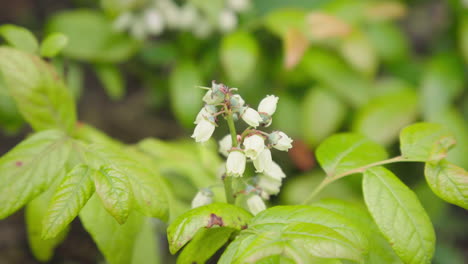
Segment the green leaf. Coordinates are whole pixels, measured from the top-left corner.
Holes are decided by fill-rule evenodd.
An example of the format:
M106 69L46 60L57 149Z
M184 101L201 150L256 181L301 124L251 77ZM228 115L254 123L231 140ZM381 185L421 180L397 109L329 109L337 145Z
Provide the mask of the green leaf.
M32 33L28 30L22 27L17 26L15 25L8 24L0 26L0 35L12 46L20 50L31 53L35 53L38 48L38 43L36 39Z
M361 32L355 30L352 34L345 35L340 43L339 52L343 57L354 70L368 77L373 77L375 74L378 67L379 60L375 49L367 35Z
M170 97L172 109L177 118L185 127L189 128L193 127L193 123L197 114L201 110L202 104L203 90L195 86L199 85L203 85L199 70L194 64L188 61L186 61L177 66L171 74L170 79Z
M305 31L306 23L306 17L307 13L305 10L295 9L280 9L270 13L264 17L264 23L266 28L273 33L279 37L286 36L287 32L292 28L301 31Z
M442 159L447 156L447 151L457 142L450 131L441 125L433 123L417 123L403 129L400 134L400 147L402 156L410 160L417 161L436 161Z
M146 218L134 211L129 216L126 222L122 225L116 222L114 218L104 209L103 205L97 195L93 195L80 213L80 219L84 227L91 235L97 246L104 256L109 264L126 264L131 263L135 251L135 247L142 231L146 231L145 224ZM144 252L140 251L139 254L151 254L151 252ZM144 263L152 264L149 259ZM155 250L148 247L147 250ZM138 249L143 251L143 248Z
M455 105L449 107L444 111L438 113L430 118L429 121L437 123L442 125L449 129L454 135L457 141L456 145L451 149L446 158L447 160L464 168L468 168L468 160L466 157L466 151L468 148L468 124L465 117L460 112Z
M461 50L463 56L465 60L465 63L468 63L468 14L467 16L466 14L461 17L459 26L458 31L459 46Z
M362 231L370 242L369 245L369 250L366 256L364 263L368 263L370 264L375 263L398 264L402 264L402 262L393 250L388 242L383 236L370 215L361 204L349 202L341 200L327 199L323 199L318 202L312 204L312 206L324 208L334 212L345 218Z
M317 80L323 87L331 89L335 93L342 98L353 107L358 107L367 102L370 92L370 83L362 76L356 72L340 58L335 54L325 50L317 49L317 48L307 52L302 59L303 66L309 76Z
M237 230L246 229L248 221L252 216L249 212L239 207L233 205L221 203L214 203L212 204L195 208L181 215L172 222L168 228L167 233L169 244L170 253L174 254L195 236L198 230L202 228L210 228L229 227Z
M124 96L125 90L124 81L122 77L122 73L118 69L118 68L111 64L98 64L100 65L95 65L94 69L99 79L103 85L108 95L111 99L115 100L120 99Z
M360 133L364 135L372 140L381 144L387 145L394 142L397 138L401 129L415 120L419 112L418 105L418 99L416 93L412 90L408 88L408 89L401 90L376 97L371 100L364 106L358 110L354 118L353 125L353 131Z
M366 26L367 33L372 45L376 50L377 54L384 62L391 63L400 62L406 59L410 53L409 43L406 37L400 28L394 24L390 22L374 22L372 23L368 23Z
M177 264L205 263L211 256L229 240L230 236L235 230L231 228L208 228L206 229L200 229L195 235L191 242L183 249L182 253L178 256L177 260Z
M431 57L424 70L421 85L421 104L423 116L427 120L432 120L442 112L444 112L463 91L467 78L463 69L464 64L458 53L444 53Z
M303 136L311 146L315 146L332 133L338 130L344 120L346 113L346 107L335 95L324 89L320 88L313 88L308 91L303 100L300 113L302 114L302 128Z
M430 187L435 194L447 202L457 205L468 210L468 172L462 168L443 160L439 162L437 163L426 163L425 168L425 173L426 179Z
M352 222L332 211L326 208L315 207L303 205L299 205L295 206L276 206L266 210L254 217L249 225L249 228L254 229L259 225L270 224L275 224L308 223L320 225L332 229L339 234L350 241L351 244L362 252L367 252L369 244L366 237L362 234L365 232L356 227Z
M130 213L132 205L132 194L130 184L126 174L123 172L112 166L102 166L94 175L94 177L96 192L99 196L104 206L109 213L121 224L125 223Z
M91 10L82 9L78 10L71 10L60 12L49 18L47 25L47 32L59 32L67 36L69 40L68 45L64 48L63 53L66 56L76 60L97 62L111 62L113 63L125 61L136 52L138 46L138 42L121 33L117 33L113 30L111 22L106 18L102 12Z
M146 218L137 237L133 247L133 255L131 264L151 263L152 264L160 264L161 262L163 252L157 240L158 239L154 223L152 218Z
M328 176L338 175L346 172L387 158L387 154L384 148L370 140L358 134L346 133L340 133L332 136L328 138L319 145L316 151L317 159L323 169L324 169Z
M44 41L42 43L40 48L40 52L41 56L46 57L50 57L48 58L54 57L61 52L63 48L67 45L68 41L68 39L64 34L58 33L53 33L49 35L48 35Z
M81 164L76 166L70 171L66 175L56 190L45 213L43 223L42 235L43 239L49 239L54 237L66 227L79 213L82 208L94 192L94 188L93 175L95 171L86 165Z
M76 120L75 104L70 93L51 66L36 56L15 49L4 47L0 47L0 71L10 94L15 100L19 110L24 117L36 131L54 128L58 128L65 131L71 132L75 126Z
M404 263L413 264L417 264L430 263L434 253L435 243L435 233L431 221L414 193L405 185L390 171L382 167L374 167L365 171L363 181L363 191L365 202L373 218L377 224L380 230L390 243L398 256L402 259Z
M294 263L316 263L310 261L316 257L334 259L346 259L358 262L362 261L362 253L352 245L351 242L332 229L321 225L306 223L292 223L290 224L265 224L243 231L239 237L228 247L227 252L232 251L231 247L237 246L233 257L231 263L257 263L257 261L277 255L282 255L294 261ZM220 263L229 263L221 257ZM236 244L237 239L242 241Z
M44 240L41 236L43 229L42 223L46 215L46 211L52 195L54 188L51 188L27 204L25 214L28 236L29 246L35 258L42 262L50 261L53 256L54 250L65 238L69 228L65 228L53 238Z
M96 170L102 167L110 166L118 171L121 177L127 178L120 184L122 188L125 185L128 190L118 190L124 192L128 192L130 201L128 203L133 202L138 210L146 215L161 219L164 221L168 219L169 206L168 201L168 195L166 191L167 187L161 178L158 171L151 167L147 166L150 162L146 160L144 156L140 155L136 152L122 149L117 146L107 145L100 146L96 144L90 148L89 154L90 158L95 164L93 165ZM125 198L122 202L126 204ZM128 187L127 183L131 184Z
M230 80L237 84L241 84L247 80L249 76L253 73L257 65L259 54L259 47L254 37L247 32L242 31L238 31L228 35L223 38L220 49L221 62Z
M9 152L0 158L0 190L0 219L5 218L23 206L48 188L51 183L64 168L65 162L67 161L70 150L69 138L60 131L49 130L37 133L23 141Z

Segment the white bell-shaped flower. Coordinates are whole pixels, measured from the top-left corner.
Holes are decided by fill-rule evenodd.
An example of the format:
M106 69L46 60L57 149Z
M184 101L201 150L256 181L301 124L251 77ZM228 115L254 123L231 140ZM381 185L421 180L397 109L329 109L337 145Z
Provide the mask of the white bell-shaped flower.
M254 215L255 215L266 209L266 206L264 202L260 196L258 195L253 195L247 199L247 205L249 209L250 212Z
M256 172L264 172L264 171L269 169L269 168L272 164L273 163L271 155L271 151L267 148L265 148L257 157L255 160L253 160L254 167L256 168Z
M267 114L271 116L272 115L273 115L276 110L277 105L279 98L276 96L272 95L268 95L261 101L258 108L258 112L266 113Z
M230 134L228 134L219 141L219 152L226 157L228 156L229 152L229 151L232 147L232 138Z
M245 154L249 159L255 160L259 154L263 151L265 147L264 139L261 135L254 134L244 139L244 142L243 142Z
M206 205L211 204L213 201L213 193L208 189L202 189L204 190L200 190L193 199L191 205L192 209L195 208Z
M275 179L280 180L286 177L286 175L278 164L273 161L272 161L270 165L265 169L263 173L268 176Z
M194 130L194 132L192 136L191 137L195 139L196 142L204 142L208 140L212 135L215 129L215 124L205 119L202 119L197 125Z
M164 29L164 20L163 15L159 13L157 9L150 9L144 12L144 19L146 26L147 30L150 34L154 34L156 35L161 33Z
M221 10L218 14L218 23L219 29L223 32L229 32L233 30L237 25L238 21L236 16L235 13L230 10L224 9L226 10Z
M282 151L288 151L291 147L292 149L292 144L293 140L284 133L280 131L273 131L269 136L269 140L274 148L275 148Z
M241 116L244 121L249 125L253 127L257 127L263 120L257 111L249 107L246 107L243 112Z
M239 109L243 107L245 103L244 99L238 94L234 94L230 99L231 105L232 106Z
M266 175L260 175L258 181L257 180L257 185L262 191L266 193L265 197L269 197L271 195L275 195L279 193L281 185L282 185L282 181L277 179L272 178Z
M243 152L239 151L231 151L228 156L226 164L226 171L228 176L238 177L242 177L243 174L245 170L246 158Z

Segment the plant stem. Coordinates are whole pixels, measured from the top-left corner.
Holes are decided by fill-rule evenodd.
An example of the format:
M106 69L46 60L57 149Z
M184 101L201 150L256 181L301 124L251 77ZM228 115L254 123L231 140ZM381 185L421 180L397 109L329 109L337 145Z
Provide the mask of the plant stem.
M224 186L226 199L227 203L232 204L235 202L234 195L232 187L232 176L228 176L226 175L223 180L224 182Z
M337 180L350 175L358 173L362 173L367 169L376 166L392 163L404 161L411 161L401 156L398 156L393 158L373 163L354 169L348 171L338 175L329 175L322 180L322 181L311 193L303 202L303 204L309 204L315 197L318 193L331 183Z
M228 108L227 104L224 105L225 118L227 122L230 132L232 141L232 145L233 147L237 147L238 145L236 128L234 122L231 109ZM227 174L224 178L224 186L226 199L227 203L232 204L236 203L235 202L234 195L232 187L232 183L233 181L232 176L227 176Z
M236 128L234 122L232 115L232 111L225 106L225 111L226 115L225 118L228 124L232 140L232 143L233 147L237 147L238 145Z

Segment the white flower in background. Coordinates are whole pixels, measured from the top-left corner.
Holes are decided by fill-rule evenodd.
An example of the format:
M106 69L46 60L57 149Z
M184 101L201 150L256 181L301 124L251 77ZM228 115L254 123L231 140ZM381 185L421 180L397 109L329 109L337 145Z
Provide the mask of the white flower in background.
M143 19L139 17L134 20L132 25L130 29L130 34L131 32L132 36L138 39L143 39L145 38L147 33L146 29L146 25L144 20Z
M259 154L263 151L265 146L264 139L262 136L255 134L244 139L243 145L244 145L245 150L245 155L253 160L255 160Z
M131 27L134 17L131 12L126 12L124 13L123 13L119 16L117 18L113 23L113 26L115 30L120 31L118 32L124 31Z
M196 142L204 142L208 140L211 136L213 133L215 129L215 125L211 122L207 120L204 119L199 122L195 128L193 135L191 137L195 139Z
M278 164L273 161L272 161L270 165L265 169L263 173L268 176L275 179L280 180L286 177L286 175Z
M277 104L279 99L277 96L271 95L269 95L263 99L260 103L258 108L258 112L265 113L271 116L273 115L276 110Z
M264 121L263 120L257 111L249 107L246 107L241 116L244 121L249 125L253 127L255 127L259 126L260 122Z
M151 34L157 35L163 32L164 28L164 20L162 16L158 11L157 9L150 9L146 11L145 10L143 17L144 20L146 25L147 32Z
M260 175L257 182L257 186L264 192L267 194L265 195L261 195L266 199L268 199L270 195L275 195L279 193L282 182L281 180L275 179L265 175Z
M237 18L235 14L235 13L230 10L229 10L226 9L219 12L218 19L219 27L222 32L229 32L233 30L237 25Z
M253 160L254 167L256 168L256 172L263 172L269 169L269 168L272 164L273 163L271 155L271 151L267 148L265 148L257 157L255 160Z
M290 138L284 133L280 131L273 131L269 136L269 140L274 148L275 148L282 151L288 151L291 147L292 149L292 141L294 141Z
M227 3L228 7L232 9L237 12L241 12L247 10L250 6L250 0L227 0Z
M196 8L191 4L185 4L184 6L180 7L179 14L180 15L179 19L179 27L182 29L188 29L192 27L197 23L198 17L198 12Z
M266 209L266 206L264 202L261 197L257 195L253 195L247 199L247 205L249 209L250 212L254 215L255 215Z
M228 156L226 164L226 171L228 176L238 177L242 176L245 170L246 158L244 154L240 151L231 151Z
M196 22L193 26L192 33L199 38L201 38L203 39L208 37L213 31L213 27L211 23L210 23L205 19L203 19L199 18L197 24Z
M232 138L230 134L228 134L219 141L219 152L223 155L227 157L229 155L229 151L232 147Z
M195 208L206 205L211 204L213 201L213 194L211 190L207 189L203 189L199 191L193 199L191 205L192 209Z

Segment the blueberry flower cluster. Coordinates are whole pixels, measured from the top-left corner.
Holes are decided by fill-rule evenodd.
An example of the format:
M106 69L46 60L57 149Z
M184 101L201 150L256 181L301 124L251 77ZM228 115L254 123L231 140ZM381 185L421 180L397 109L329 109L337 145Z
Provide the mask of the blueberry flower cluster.
M253 179L254 184L249 193L253 194L247 200L247 205L254 214L265 208L262 199L269 199L270 195L278 194L282 181L286 176L279 165L272 160L271 150L288 151L292 146L292 139L280 131L273 131L269 133L258 129L269 127L272 123L272 117L275 112L279 98L273 95L266 96L259 104L257 110L248 105L237 92L237 88L230 88L222 84L218 84L213 81L212 87L208 88L203 100L205 104L198 114L195 121L196 126L192 136L196 142L204 142L210 139L222 116L227 122L231 133L219 140L219 152L227 158L225 165L225 177L243 177L247 163L251 162L257 174ZM247 124L247 128L241 133L237 133L235 122L241 120Z
M199 38L204 38L217 31L224 33L229 32L236 28L238 23L237 13L244 12L251 7L250 0L225 0L219 5L209 6L209 4L187 1L180 5L173 0L129 0L126 8L122 8L118 14L114 22L115 29L119 31L128 31L136 38L140 39L161 34L167 29L185 31L189 31ZM112 2L112 0L107 0L107 2Z

